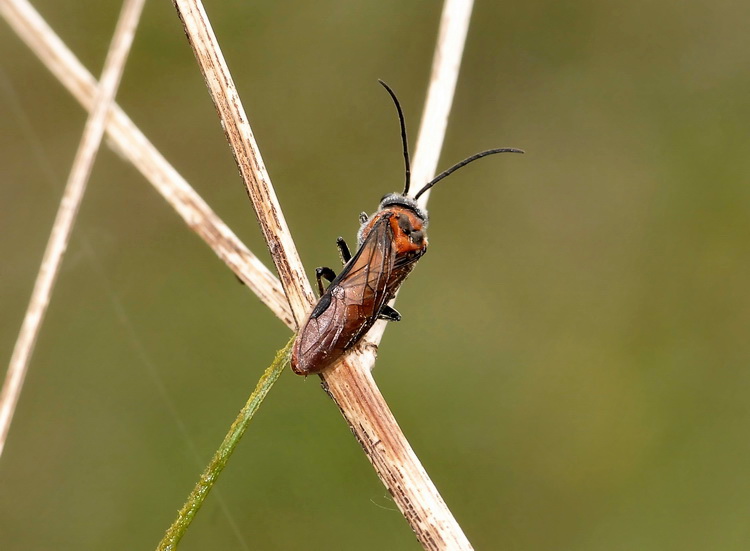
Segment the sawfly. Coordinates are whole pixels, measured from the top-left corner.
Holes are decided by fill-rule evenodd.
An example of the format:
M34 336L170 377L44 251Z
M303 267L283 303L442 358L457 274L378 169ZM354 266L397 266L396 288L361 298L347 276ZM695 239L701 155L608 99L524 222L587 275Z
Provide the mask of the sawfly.
M486 156L499 153L524 153L521 149L509 148L493 149L474 154L441 173L425 185L414 195L410 196L410 165L404 115L394 91L384 81L379 81L392 98L399 117L405 167L405 184L403 193L390 193L383 197L376 212L369 217L365 212L360 215L360 228L357 235L358 247L356 253L352 255L344 239L339 236L337 243L344 266L337 276L331 268L323 267L315 269L320 298L303 324L293 346L291 366L295 373L304 376L322 371L358 343L377 320L400 321L401 315L388 304L417 262L426 252L428 243L426 233L429 213L418 205L419 197L438 182L469 163ZM324 291L322 279L330 282Z

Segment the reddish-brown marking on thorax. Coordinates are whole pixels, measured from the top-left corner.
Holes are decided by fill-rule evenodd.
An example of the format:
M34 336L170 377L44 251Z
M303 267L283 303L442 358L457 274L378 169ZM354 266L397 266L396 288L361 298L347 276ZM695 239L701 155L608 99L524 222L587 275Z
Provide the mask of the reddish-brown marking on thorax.
M372 228L383 216L390 216L389 224L394 236L394 248L397 254L404 254L418 251L427 247L428 241L424 234L425 226L424 220L418 216L415 212L410 209L398 206L391 206L380 211L373 216L362 231L361 239L364 241ZM421 239L417 242L412 241L402 227L402 224L414 232L421 232ZM401 220L402 218L409 222L408 224Z
M422 235L422 239L417 243L412 241L399 224L399 217L406 217L413 231L423 232L423 220L417 216L414 212L409 209L396 207L390 209L397 215L391 217L389 221L390 225L395 237L395 243L397 254L403 254L420 250L426 248L427 244L427 240L426 236Z

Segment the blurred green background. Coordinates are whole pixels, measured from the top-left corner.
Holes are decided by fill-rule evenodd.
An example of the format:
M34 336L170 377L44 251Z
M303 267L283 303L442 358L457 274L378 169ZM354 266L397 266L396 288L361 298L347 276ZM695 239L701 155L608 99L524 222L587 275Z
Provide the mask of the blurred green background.
M496 145L523 147L528 155L487 158L437 186L431 200L430 251L405 285L398 304L404 320L386 333L375 375L406 434L477 550L744 550L750 548L750 130L750 3L735 1L477 2L440 167ZM256 381L290 333L226 268L130 165L106 148L99 157L38 345L0 469L0 546L6 550L153 549ZM375 79L385 79L400 95L412 137L416 136L440 13L439 2L235 2L206 2L306 268L337 264L336 235L353 240L360 210L372 212L381 196L402 186L400 147L393 106ZM316 377L305 380L288 372L275 387L180 548L197 549L420 549ZM7 365L85 119L83 111L3 22L0 31L0 350ZM117 99L135 122L250 248L271 264L206 90L170 1L149 1ZM39 0L36 7L91 71L99 74L119 9L119 2Z

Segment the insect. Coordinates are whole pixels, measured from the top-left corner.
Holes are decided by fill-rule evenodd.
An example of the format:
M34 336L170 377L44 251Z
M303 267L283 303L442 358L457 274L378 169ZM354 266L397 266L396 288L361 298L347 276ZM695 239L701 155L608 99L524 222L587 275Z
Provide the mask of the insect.
M303 324L293 346L291 365L294 372L302 376L320 372L357 344L378 319L398 322L402 316L388 304L417 262L426 252L428 243L426 233L428 213L416 203L419 197L438 182L469 163L486 156L504 152L523 153L520 149L510 148L492 149L475 154L454 165L423 186L414 196L410 196L410 165L404 115L394 91L384 81L379 81L392 98L399 117L405 167L405 184L403 193L389 193L381 199L378 209L372 216L361 213L357 252L352 255L344 239L339 236L337 243L344 266L337 276L331 268L321 267L315 269L320 298ZM322 279L330 282L324 291Z

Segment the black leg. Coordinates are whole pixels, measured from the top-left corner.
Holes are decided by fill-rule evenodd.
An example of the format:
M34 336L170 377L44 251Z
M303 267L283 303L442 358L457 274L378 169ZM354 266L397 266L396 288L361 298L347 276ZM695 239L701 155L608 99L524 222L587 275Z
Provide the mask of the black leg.
M322 282L323 278L327 280L329 283L333 281L336 276L335 272L331 269L327 267L317 267L316 270L316 278L320 295L322 296L324 294L324 290Z
M351 254L349 249L343 237L337 237L337 245L339 249L340 255L344 264L346 264L351 258Z
M378 316L379 319L383 319L389 321L400 321L401 317L400 313L396 310L388 305L385 305L381 310Z

